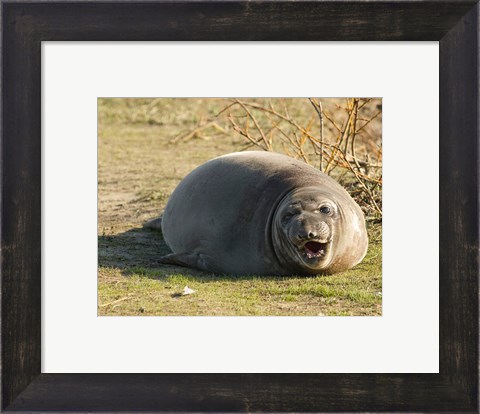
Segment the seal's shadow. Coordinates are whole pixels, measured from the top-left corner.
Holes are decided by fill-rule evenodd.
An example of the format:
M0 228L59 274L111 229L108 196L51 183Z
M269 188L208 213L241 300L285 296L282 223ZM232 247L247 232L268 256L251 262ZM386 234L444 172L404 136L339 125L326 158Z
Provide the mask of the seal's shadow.
M156 232L148 229L140 228L134 228L125 232L114 235L104 235L98 236L98 263L99 267L114 267L124 269L134 267L142 267L152 269L159 267L158 259L163 255L170 253L170 250L164 241L161 232Z
M159 258L172 252L164 240L161 231L157 231L143 228L134 228L116 235L104 235L98 236L98 267L109 267L121 269L123 276L131 276L135 274L154 279L160 279L168 273L180 273L191 276L202 276L203 272L188 268L173 266L169 266L159 263ZM146 268L147 272L138 270Z
M98 236L98 266L120 269L123 275L128 277L134 274L149 278L158 280L174 273L195 277L198 281L206 281L214 279L219 280L238 280L251 279L256 277L251 275L239 276L214 274L191 268L178 266L167 265L159 262L160 257L172 252L166 244L160 231L142 228L134 228L116 235L102 235ZM263 279L281 279L281 276L262 276ZM147 271L138 271L145 268Z

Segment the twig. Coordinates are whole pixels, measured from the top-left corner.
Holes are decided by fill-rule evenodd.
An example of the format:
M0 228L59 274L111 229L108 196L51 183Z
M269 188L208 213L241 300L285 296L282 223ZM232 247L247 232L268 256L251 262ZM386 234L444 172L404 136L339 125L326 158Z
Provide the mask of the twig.
M326 119L332 124L337 131L341 133L342 132L342 128L340 128L336 122L330 117L326 111L324 111L323 114Z
M322 149L324 138L323 134L324 130L323 115L323 110L321 102L318 102L312 98L309 98L309 99L311 103L318 115L320 123L320 142L319 163L319 167L320 171L323 171L323 147Z
M380 208L378 206L373 195L366 185L355 170L347 160L345 154L339 149L338 149L345 161L347 161L346 164L351 172L353 173L357 180L357 181L362 187L366 193L374 207L376 209L380 216L382 216L382 212Z
M216 121L212 120L210 121L198 126L194 129L186 133L180 135L170 140L170 143L173 144L183 140L188 140L192 138L197 135L201 131L206 128L212 126L219 131L227 135L227 131L226 131L217 124Z
M244 102L242 101L241 103L246 106L270 113L285 121L293 126L306 135L309 139L313 139L317 142L319 142L319 140L312 135L308 131L293 120L281 114L274 110L267 108L264 107L260 105L253 103Z
M362 103L360 104L358 109L360 110L369 103L372 99L373 98L364 98Z
M343 141L349 132L352 116L353 118L353 111L350 113L344 128L343 129L342 133L337 140L330 159L324 171L328 174L332 172L335 167L335 164L332 168L328 169L334 159L335 155L336 155L336 151L340 151L341 145Z
M268 150L262 146L259 142L253 138L252 138L248 132L248 127L245 131L236 124L233 120L234 119L230 117L228 118L234 130L249 140L252 145L255 145L265 150Z
M380 110L372 117L360 127L357 131L358 132L359 132L363 129L372 121L379 116L382 112L382 110Z
M214 117L217 118L224 112L226 111L233 106L236 105L236 102L233 102L231 103L217 113Z
M353 106L354 113L353 126L351 144L351 151L354 162L358 170L359 172L360 170L360 166L355 155L355 142L358 132L356 128L358 112L358 107L359 101L357 98L354 103L354 108Z
M259 132L262 138L269 151L270 149L271 151L271 146L268 141L262 129L259 125L256 119L251 113L244 103L243 103L237 99L236 102L242 107L252 120L253 121L255 126Z
M127 296L105 304L98 305L98 307L105 307L118 303L122 301L124 301L131 298L131 295L130 295L128 296Z

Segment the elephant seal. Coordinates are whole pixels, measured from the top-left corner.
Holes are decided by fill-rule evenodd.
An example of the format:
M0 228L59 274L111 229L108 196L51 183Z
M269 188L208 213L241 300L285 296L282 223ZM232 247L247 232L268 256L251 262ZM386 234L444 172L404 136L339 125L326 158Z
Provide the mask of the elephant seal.
M173 253L162 258L160 262L185 266L222 274L282 275L296 274L303 275L330 274L347 270L360 262L366 254L368 242L364 216L360 208L345 190L332 178L304 163L287 156L276 153L259 151L248 151L229 154L213 159L195 169L182 180L170 197L161 220L161 227L165 241ZM158 227L160 223L159 219L153 221L146 227Z

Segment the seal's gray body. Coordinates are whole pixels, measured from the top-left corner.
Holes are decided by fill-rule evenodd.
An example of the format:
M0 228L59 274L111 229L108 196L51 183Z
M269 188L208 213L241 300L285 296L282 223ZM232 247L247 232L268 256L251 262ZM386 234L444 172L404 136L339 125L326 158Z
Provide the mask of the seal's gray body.
M314 186L326 191L335 199L350 205L347 215L356 215L354 229L337 229L336 234L347 238L336 242L336 246L351 245L351 250L359 250L354 244L363 245L347 266L337 264L325 272L341 271L359 262L365 256L367 241L363 215L360 209L347 193L336 181L307 164L277 153L252 151L230 154L213 159L198 167L183 179L170 197L164 212L161 225L164 239L174 253L166 257L165 262L181 264L217 273L234 274L281 275L296 273L308 273L297 267L289 267L272 229L272 222L280 202L295 189ZM351 255L347 247L341 255Z

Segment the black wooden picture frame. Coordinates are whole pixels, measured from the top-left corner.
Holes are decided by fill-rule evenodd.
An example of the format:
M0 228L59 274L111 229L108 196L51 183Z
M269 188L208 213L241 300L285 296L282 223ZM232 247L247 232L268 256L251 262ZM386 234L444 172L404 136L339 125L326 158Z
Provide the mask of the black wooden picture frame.
M478 412L478 280L479 74L479 1L311 1L260 2L216 1L149 2L33 1L15 2L2 0L2 9L1 282L1 344L2 390L1 407L3 411L117 411L132 412L155 411L217 411L328 412L381 411ZM386 40L439 41L440 53L440 351L440 374L41 374L41 42L49 40L157 40L239 40L318 40L329 41Z

